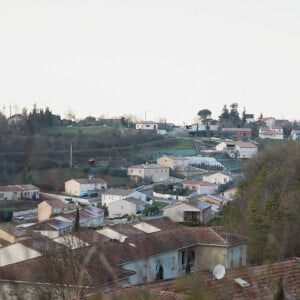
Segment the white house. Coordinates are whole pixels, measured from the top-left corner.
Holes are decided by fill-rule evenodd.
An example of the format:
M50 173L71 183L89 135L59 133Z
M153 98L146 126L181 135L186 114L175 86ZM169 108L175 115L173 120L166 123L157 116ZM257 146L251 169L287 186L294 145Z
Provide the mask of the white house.
M197 189L197 193L200 195L208 194L212 194L217 193L219 185L217 184L204 181L202 181L199 185Z
M271 127L275 125L276 121L276 119L272 117L265 117L261 120L266 124L267 127Z
M202 177L203 181L204 181L217 184L225 184L233 180L232 179L229 175L228 175L221 172L218 172L216 173L204 176Z
M259 137L262 139L283 139L283 129L284 128L276 126L278 127L260 127L259 130Z
M71 203L66 203L61 200L57 199L49 199L43 201L38 204L38 221L40 222L42 221L47 220L52 217L51 216L64 213L69 211L76 210L76 205Z
M292 140L300 140L300 130L292 130L291 132L291 136Z
M175 170L178 167L187 167L189 164L189 158L182 156L165 155L157 159L157 164L160 165L170 168L171 170Z
M26 199L35 200L39 199L40 195L40 189L37 187L33 185L29 184L24 184L26 185L14 185L0 186L0 199L9 200Z
M93 194L97 194L101 191L105 189L107 189L107 182L104 180L100 178L81 178L79 179L71 179L65 182L65 193L70 195L79 196L85 196Z
M135 165L128 167L128 171L127 173L133 181L137 181L141 179L146 181L155 182L161 182L168 181L169 179L169 168L165 166L157 164L150 164L146 163L146 164Z
M158 124L157 122L149 121L144 121L142 122L136 123L136 129L141 130L157 130L158 128Z
M103 209L92 206L88 206L79 210L79 219L80 227L87 227L91 228L96 227L103 226L104 222L104 211ZM59 216L55 218L62 221L70 222L74 223L76 218L76 211L70 211Z
M176 203L167 206L163 208L163 216L170 218L173 222L193 221L198 223L203 224L207 223L211 218L211 204L203 201L193 200L188 201L180 201Z
M113 202L108 205L108 209L109 217L121 217L125 215L134 215L138 213L141 213L145 208L147 204L146 202L139 199L134 198L130 197L130 198L123 199Z
M145 194L134 189L122 189L112 188L107 190L102 193L102 205L106 205L108 207L113 202L128 198L132 198L139 199L145 202L146 200L146 194Z
M155 281L160 268L163 270L162 274L162 279L169 279L184 275L188 266L193 271L202 270L206 269L212 271L215 265L219 264L223 264L226 269L241 266L245 266L247 261L247 248L248 238L226 233L207 227L181 227L171 230L161 231L145 235L141 235L129 243L121 243L122 250L114 250L120 255L121 265L124 269L133 271L136 273L129 278L131 284L136 284ZM126 252L126 259L123 257Z
M217 145L216 146L216 150L221 152L225 152L229 154L231 157L236 158L250 158L257 154L258 149L256 145L250 142L240 142L242 141L237 142L231 141L230 142L224 141L226 142L222 142Z

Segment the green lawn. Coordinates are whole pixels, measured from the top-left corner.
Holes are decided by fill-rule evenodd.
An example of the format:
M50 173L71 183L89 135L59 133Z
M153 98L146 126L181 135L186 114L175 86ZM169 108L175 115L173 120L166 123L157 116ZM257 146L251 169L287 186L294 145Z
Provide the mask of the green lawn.
M50 128L49 131L50 132L64 134L76 134L79 132L83 134L89 134L106 133L111 131L115 129L114 127L108 126L74 126L72 127L65 126L61 127Z
M158 206L160 210L161 209L162 209L168 205L169 205L169 203L161 201L154 201L153 204Z

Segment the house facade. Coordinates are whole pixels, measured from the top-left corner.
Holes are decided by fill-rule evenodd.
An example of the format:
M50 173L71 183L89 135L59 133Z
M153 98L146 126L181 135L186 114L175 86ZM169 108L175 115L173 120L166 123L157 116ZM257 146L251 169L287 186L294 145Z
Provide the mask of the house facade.
M45 200L39 203L38 206L38 220L39 222L50 219L51 215L61 214L66 212L71 211L76 209L76 205L75 205L71 203L66 203L61 200L57 199L53 199L49 200Z
M102 197L101 201L102 205L106 205L108 207L113 202L128 198L133 198L141 200L144 202L146 202L146 194L143 193L133 189L123 189L111 188L102 193Z
M267 125L265 126L270 127L275 126L276 120L275 118L271 117L265 117L261 120Z
M202 181L199 186L197 190L197 193L200 195L209 194L213 194L217 193L219 185L217 184L204 181Z
M250 158L257 154L258 149L256 145L250 142L237 142L231 141L233 142L222 142L217 145L216 146L216 150L221 152L225 152L233 158Z
M243 237L228 234L220 232L208 227L196 227L192 228L180 228L170 231L157 232L137 240L134 246L137 249L141 247L142 239L147 239L147 251L150 255L133 257L120 265L127 270L136 272L130 279L130 284L137 284L156 281L160 266L163 270L163 279L169 279L178 277L184 275L188 269L192 272L203 270L208 270L212 271L215 265L222 264L227 269L238 267L245 266L247 262L247 249L248 239ZM164 241L163 245L156 244L159 241ZM133 249L131 252L135 253Z
M300 130L292 130L291 133L291 139L294 140L298 140L299 142L300 138Z
M183 181L182 182L183 188L186 189L193 191L196 191L200 186L202 182L202 180L185 180Z
M189 160L187 157L179 156L165 155L157 159L157 164L160 165L170 168L172 170L174 170L179 167L187 167L189 164Z
M145 208L147 204L146 202L139 199L134 198L129 198L123 199L110 203L108 206L109 217L121 217L125 215L134 215L138 213L141 213Z
M171 219L172 221L177 222L191 221L200 224L206 224L211 218L211 205L205 202L195 200L197 201L186 201L178 202L174 204L166 206L163 210L163 216Z
M136 165L128 167L128 171L127 173L130 177L132 181L136 181L142 180L150 182L161 182L168 181L169 179L169 168L165 166L157 164L144 164Z
M251 139L252 135L252 133L251 128L222 128L221 133L223 138L238 139Z
M284 128L276 126L278 127L263 127L259 128L259 138L264 139L283 139L284 137L283 133L283 129Z
M14 185L0 186L0 200L14 200L23 199L38 200L40 196L40 190L39 188L35 186L30 184L25 184L27 185Z
M81 209L79 209L79 221L80 227L97 228L95 227L103 226L104 222L104 211L103 209L92 206L88 206ZM56 219L68 222L71 222L71 224L74 224L76 217L77 212L73 210L60 215L56 217Z
M65 193L71 195L78 196L78 197L82 196L86 196L95 194L97 196L100 191L107 189L107 182L104 180L100 178L82 178L78 179L71 179L65 182Z
M220 184L224 184L228 183L233 180L232 179L230 176L221 172L219 172L212 174L203 176L203 181L204 181L220 185Z
M157 122L149 121L146 121L142 122L136 123L136 129L139 130L157 130L158 128L158 124Z

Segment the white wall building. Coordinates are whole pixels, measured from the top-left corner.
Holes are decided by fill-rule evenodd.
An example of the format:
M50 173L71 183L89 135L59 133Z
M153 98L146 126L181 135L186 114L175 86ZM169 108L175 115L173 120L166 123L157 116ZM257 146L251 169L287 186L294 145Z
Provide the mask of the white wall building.
M225 152L228 153L231 157L236 158L250 158L257 154L258 149L256 145L250 142L236 142L233 141L229 142L222 142L217 145L216 146L216 150L221 152Z
M79 179L71 179L65 182L65 193L76 196L80 197L81 196L87 196L88 194L97 193L105 189L107 189L107 182L104 180L100 178L81 178Z
M227 175L221 172L218 172L216 173L204 176L203 177L203 181L204 181L216 184L225 184L233 180L232 179L229 175Z
M139 199L131 198L125 198L127 199L123 199L110 203L108 206L109 217L121 217L125 215L134 215L143 211L147 204L147 203Z
M102 193L102 205L106 205L108 207L113 202L128 198L134 198L139 199L145 202L147 197L146 194L143 193L133 189L121 189L111 188L113 189L109 189Z
M136 123L136 129L139 130L157 130L158 128L158 123L151 121L146 121L142 122Z
M148 163L144 164L136 165L128 167L128 176L130 176L132 181L138 181L139 179L146 180L152 182L161 182L168 181L169 179L169 168L165 166L157 164L149 164Z
M189 164L189 158L181 156L180 156L165 155L157 159L157 164L160 165L170 168L171 170L175 170L178 167L187 167Z

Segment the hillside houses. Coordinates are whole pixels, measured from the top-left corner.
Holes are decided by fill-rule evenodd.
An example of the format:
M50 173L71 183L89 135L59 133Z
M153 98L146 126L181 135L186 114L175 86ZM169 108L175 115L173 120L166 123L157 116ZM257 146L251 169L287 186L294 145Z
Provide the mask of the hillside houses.
M190 199L186 201L178 201L173 204L167 206L163 208L163 216L171 219L172 221L177 222L191 221L197 224L205 224L212 218L211 211L211 207L212 205L203 201L194 200Z
M45 200L39 203L38 206L38 221L42 221L50 219L51 216L59 214L69 212L67 211L72 211L76 209L76 205L71 203L66 203L58 199L48 199L50 200Z
M137 130L157 130L158 128L158 124L157 122L149 121L144 121L136 123L136 125L135 125Z
M130 176L131 180L137 182L140 180L143 180L147 182L164 182L169 180L169 167L162 165L150 163L145 163L147 164L142 164L130 166L128 168L128 176Z
M300 139L300 130L292 130L291 134L291 138L292 140L296 140L299 141Z
M109 217L113 218L116 217L121 217L125 215L132 216L130 215L135 215L142 212L148 204L144 201L131 197L123 199L121 199L113 202L109 204L108 209Z
M40 189L37 187L33 185L29 184L26 184L22 185L12 185L0 186L0 200L16 200L23 199L38 200L40 197Z
M199 194L213 194L217 192L218 190L219 185L214 183L206 182L208 181L198 180L185 180L181 183L183 184L183 188L186 188L192 191L196 191L198 195Z
M260 127L259 130L259 138L264 139L277 139L282 140L284 137L283 132L283 128L278 126L273 126L271 127Z
M160 165L170 168L170 170L175 170L179 167L187 167L189 164L189 159L188 157L180 156L169 155L165 155L157 159L157 164Z
M225 128L225 127L221 129L222 138L236 139L247 140L251 139L252 135L252 131L251 128Z
M216 264L221 263L228 269L246 265L247 259L247 250L248 238L228 233L208 227L185 227L172 222L166 218L161 219L124 225L112 226L94 231L84 231L66 236L65 243L61 238L51 240L52 246L45 241L45 247L49 249L46 260L45 252L41 249L43 241L38 239L25 241L20 248L33 250L20 260L11 260L3 263L0 269L0 277L1 291L17 292L16 287L22 287L22 295L29 299L33 294L46 293L53 296L60 289L66 299L75 297L79 292L84 294L113 287L156 281L158 270L162 265L163 270L162 279L171 279L184 275L189 270L193 272L207 269L212 270ZM109 276L104 261L108 262L110 270L114 271L114 276ZM55 267L57 273L47 272ZM82 285L86 286L85 290L79 289ZM78 285L80 275L84 276ZM60 264L64 268L57 268ZM58 283L57 276L61 279ZM69 245L67 241L72 241ZM89 274L88 278L84 274Z
M98 196L101 191L107 189L107 182L101 178L100 178L88 177L90 178L85 178L71 179L65 182L65 192L66 194L80 197L85 196Z
M206 182L214 183L219 185L224 184L226 184L232 181L232 177L226 174L221 172L217 172L209 175L204 175L202 179L204 180L202 181L208 181Z
M216 145L216 150L222 152L227 152L230 157L235 158L250 158L257 154L258 149L256 145L250 142L230 141L225 141Z

